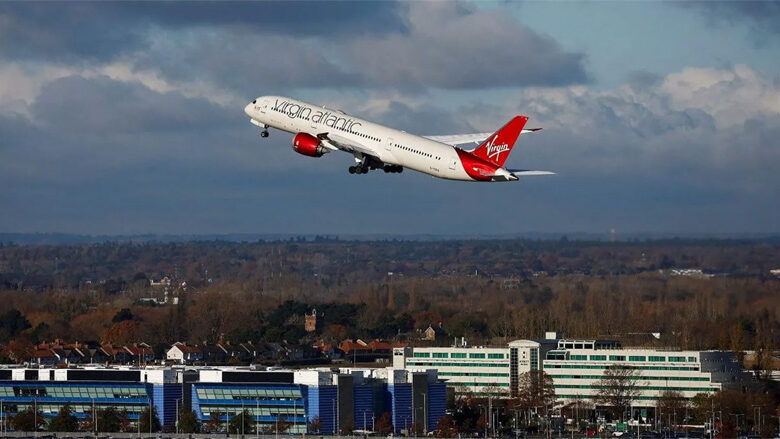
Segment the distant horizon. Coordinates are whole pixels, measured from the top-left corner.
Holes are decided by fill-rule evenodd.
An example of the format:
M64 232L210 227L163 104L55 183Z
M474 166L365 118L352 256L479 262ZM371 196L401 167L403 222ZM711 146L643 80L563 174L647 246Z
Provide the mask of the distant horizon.
M558 241L565 239L577 242L628 243L640 240L652 241L683 240L697 241L704 240L739 240L761 242L773 242L780 241L780 233L689 233L631 232L617 233L612 242L608 233L584 232L533 232L494 234L458 233L435 234L429 233L411 233L407 234L389 233L226 233L179 234L157 233L119 234L89 234L46 232L19 233L15 232L0 232L0 244L12 244L25 245L32 244L59 245L113 242L135 242L158 243L218 241L239 243L261 241L280 242L301 239L311 243L317 239L324 241L352 241L361 242L394 240L421 241L496 240L511 240L522 239L544 241Z

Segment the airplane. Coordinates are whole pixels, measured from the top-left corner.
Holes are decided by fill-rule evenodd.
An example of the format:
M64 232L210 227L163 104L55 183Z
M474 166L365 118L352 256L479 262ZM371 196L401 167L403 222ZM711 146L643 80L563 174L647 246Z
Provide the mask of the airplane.
M380 169L387 173L400 173L406 168L443 179L486 182L515 181L525 176L553 175L554 172L518 169L505 169L504 164L520 134L538 131L542 128L525 128L528 116L517 115L495 133L478 133L455 135L417 136L348 115L342 111L314 105L290 98L278 96L261 96L245 106L244 111L252 123L261 129L261 137L269 137L268 127L294 134L292 149L299 154L311 157L320 157L332 151L344 151L353 155L356 164L348 168L349 174L365 174L372 170ZM471 143L479 144L476 148L467 151L457 146Z

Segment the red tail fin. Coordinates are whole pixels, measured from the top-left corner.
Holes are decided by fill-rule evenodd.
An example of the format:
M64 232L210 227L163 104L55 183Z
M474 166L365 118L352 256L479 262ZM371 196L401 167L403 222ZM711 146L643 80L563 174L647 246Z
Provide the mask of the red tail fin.
M495 133L489 137L478 147L471 153L480 158L500 166L504 164L528 119L526 116L515 116L514 118Z

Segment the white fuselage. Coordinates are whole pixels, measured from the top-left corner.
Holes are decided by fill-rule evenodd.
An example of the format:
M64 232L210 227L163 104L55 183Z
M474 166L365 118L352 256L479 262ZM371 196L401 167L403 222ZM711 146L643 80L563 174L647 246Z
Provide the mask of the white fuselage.
M245 111L256 124L274 128L291 133L306 133L314 136L325 133L329 133L370 148L378 159L387 164L397 165L441 178L457 180L474 181L465 171L458 154L453 146L428 139L350 116L340 111L317 106L290 98L274 96L264 96L246 106Z

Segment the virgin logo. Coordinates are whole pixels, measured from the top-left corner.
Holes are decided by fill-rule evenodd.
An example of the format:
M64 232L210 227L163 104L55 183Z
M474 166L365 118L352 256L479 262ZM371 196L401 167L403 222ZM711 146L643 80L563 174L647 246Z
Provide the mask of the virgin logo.
M501 144L495 144L498 138L498 135L495 135L486 145L486 154L489 159L498 160L501 153L509 151L510 148L508 144L505 143Z

